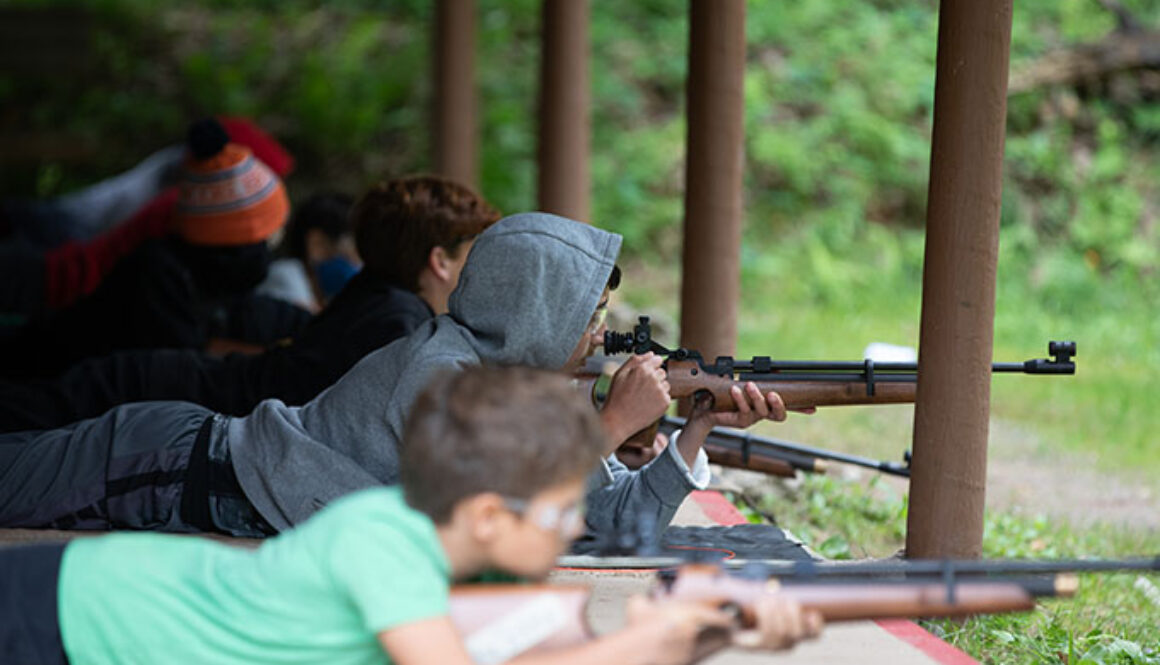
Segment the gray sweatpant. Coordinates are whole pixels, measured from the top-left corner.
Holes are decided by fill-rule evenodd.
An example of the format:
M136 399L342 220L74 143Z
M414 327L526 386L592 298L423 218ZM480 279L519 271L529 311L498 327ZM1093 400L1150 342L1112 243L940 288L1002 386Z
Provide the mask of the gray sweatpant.
M188 402L144 402L119 406L98 417L53 430L0 434L0 526L81 529L142 529L189 533L198 529L183 522L180 509L182 492L191 453L199 429L213 412Z

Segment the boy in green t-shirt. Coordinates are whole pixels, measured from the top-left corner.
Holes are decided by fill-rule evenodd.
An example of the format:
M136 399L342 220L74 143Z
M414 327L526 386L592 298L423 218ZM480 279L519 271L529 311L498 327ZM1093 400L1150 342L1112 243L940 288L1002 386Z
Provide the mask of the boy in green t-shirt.
M601 423L563 376L521 368L474 368L438 377L418 398L407 424L402 453L402 488L372 488L341 498L298 527L249 550L205 540L155 534L117 534L56 545L0 550L0 663L331 663L468 664L471 658L447 613L450 582L495 569L526 578L544 577L569 540L581 533L584 481L607 445ZM729 615L700 604L636 601L627 628L578 647L517 657L517 663L678 663L690 660L696 634L705 627L730 625ZM771 603L759 608L762 644L782 647L817 631L818 621L792 605Z

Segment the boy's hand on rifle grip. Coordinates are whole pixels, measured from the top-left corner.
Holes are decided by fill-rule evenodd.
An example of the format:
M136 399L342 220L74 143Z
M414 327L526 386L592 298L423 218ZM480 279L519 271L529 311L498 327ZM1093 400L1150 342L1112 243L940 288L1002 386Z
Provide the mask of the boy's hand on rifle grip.
M787 416L787 410L780 396L775 391L763 395L755 383L748 382L742 387L735 385L730 388L730 395L736 405L736 411L714 412L711 397L694 398L692 410L678 441L678 449L690 469L694 465L699 450L703 445L712 428L717 425L738 428L746 428L764 418L783 422Z
M730 614L699 601L650 600L642 596L633 596L627 602L627 628L640 636L638 644L647 662L653 665L682 665L691 661L695 653L698 638L706 628L730 628L735 620Z
M787 598L772 595L760 597L755 603L756 626L751 629L734 632L733 642L736 646L752 649L768 649L773 650L788 649L804 639L812 639L819 635L823 626L822 616L815 611L803 611L799 603Z
M710 426L723 426L744 429L761 420L767 419L781 422L787 419L787 410L780 396L775 392L770 392L763 395L754 382L746 382L743 388L735 384L730 390L730 395L736 406L736 411L718 412L711 411L711 405L695 401L689 420L703 420Z
M614 444L619 445L632 435L656 422L666 411L671 401L670 388L663 366L664 359L650 352L629 358L614 375L601 415L605 428Z

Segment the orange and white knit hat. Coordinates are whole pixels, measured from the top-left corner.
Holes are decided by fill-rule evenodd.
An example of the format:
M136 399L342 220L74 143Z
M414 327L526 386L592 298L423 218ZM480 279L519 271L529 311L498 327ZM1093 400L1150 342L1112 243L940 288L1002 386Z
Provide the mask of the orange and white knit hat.
M190 130L189 153L180 180L180 195L175 215L175 231L182 239L193 245L216 246L236 246L261 242L282 228L289 214L289 203L282 181L246 147L229 142L225 131L212 119L193 124Z

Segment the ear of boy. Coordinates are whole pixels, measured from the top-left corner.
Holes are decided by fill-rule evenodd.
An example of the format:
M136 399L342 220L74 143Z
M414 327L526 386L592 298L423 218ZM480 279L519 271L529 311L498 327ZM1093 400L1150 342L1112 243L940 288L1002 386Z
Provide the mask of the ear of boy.
M446 282L450 279L452 272L451 266L452 260L446 249L440 246L435 246L429 254L427 267L431 270L432 274L442 282Z
M463 265L458 265L445 248L437 246L431 249L425 263L418 276L418 294L432 309L436 315L446 313L448 297L457 284L459 271Z
M586 478L582 476L541 490L528 499L528 509L517 515L498 493L486 492L463 498L456 504L448 521L435 526L455 579L464 579L486 571L498 571L526 579L537 579L546 577L569 542L579 535L582 525L574 524L565 531L540 525L531 516L544 509L566 510L582 500Z
M494 493L483 493L466 499L460 502L454 512L460 515L475 540L482 545L491 544L512 528L516 517L505 507L502 497Z

